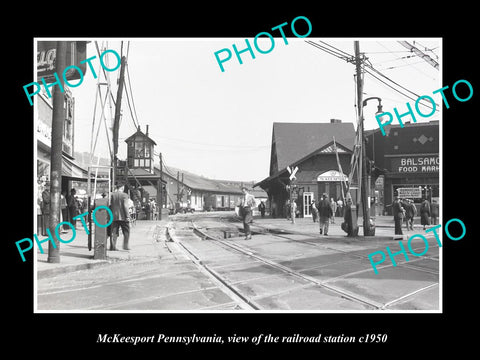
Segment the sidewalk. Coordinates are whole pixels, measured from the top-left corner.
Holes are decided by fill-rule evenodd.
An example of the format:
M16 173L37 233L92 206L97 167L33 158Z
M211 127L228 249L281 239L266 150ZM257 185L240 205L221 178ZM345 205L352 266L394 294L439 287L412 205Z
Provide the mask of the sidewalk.
M319 222L313 222L312 218L295 218L295 224L285 218L275 218L267 217L263 218L255 216L252 226L252 230L255 231L255 225L269 229L280 229L286 232L321 235L319 233ZM405 222L402 225L403 236L394 234L394 222L392 216L376 216L374 220L375 226L375 236L369 236L368 239L384 240L402 240L414 234L424 234L423 225L420 224L420 218L416 217L414 220L413 230L406 231ZM330 223L329 226L328 236L337 237L345 237L346 233L340 228L344 218L336 217L334 224ZM358 238L363 238L363 218L359 217L357 221L359 228Z
M92 234L92 250L88 251L88 236L80 221L77 223L76 236L72 242L68 243L60 243L60 263L50 263L47 261L48 257L48 242L42 243L44 254L41 253L39 248L35 246L37 250L36 259L36 270L38 278L48 277L67 272L87 269L108 264L119 261L126 261L130 260L141 261L158 261L158 259L173 258L172 254L166 246L165 241L165 229L169 221L169 219L160 221L138 220L135 225L130 225L130 236L129 245L132 250L122 250L123 236L120 231L120 235L117 241L117 251L109 251L110 244L108 239L107 246L107 258L104 260L93 260L94 252L93 248L94 238L94 234ZM64 234L61 234L62 238L67 239L71 238L72 234L71 230Z
M146 262L170 259L175 260L175 254L170 251L165 236L168 219L160 221L140 220L130 228L130 251L122 249L123 237L121 233L117 241L117 251L109 251L109 240L107 246L107 260L93 260L94 253L93 249L94 235L92 235L92 250L88 251L88 237L81 223L77 223L76 237L71 243L60 243L60 263L48 263L48 242L43 243L44 254L35 246L37 250L36 259L36 270L38 278L50 277L67 272L88 269L109 264L120 261L135 261ZM255 226L259 232L264 232L264 228L274 231L281 231L293 233L319 235L319 222L313 222L311 218L297 218L295 224L284 218L278 218L274 219L269 217L261 218L256 216L252 225L252 229L255 233ZM423 226L415 219L414 231L407 231L402 226L404 237L394 236L394 225L392 216L376 216L375 221L376 229L375 236L367 238L374 240L400 240L414 234L423 233ZM337 217L334 224L330 224L328 237L344 238L347 234L340 228L343 218ZM361 216L356 223L360 226L358 238L363 238L362 220ZM70 231L60 236L65 239L71 238L72 233ZM234 224L240 229L244 229L240 220Z

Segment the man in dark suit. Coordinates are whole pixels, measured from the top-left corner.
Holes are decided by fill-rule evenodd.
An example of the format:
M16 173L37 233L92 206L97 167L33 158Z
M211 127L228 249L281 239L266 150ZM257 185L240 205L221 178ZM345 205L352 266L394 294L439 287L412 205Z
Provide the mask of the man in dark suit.
M329 224L329 220L333 214L333 213L327 194L323 194L322 199L318 204L317 208L318 208L319 215L320 229L320 234L328 235Z
M401 204L401 203L397 195L394 196L394 201L392 205L395 227L395 235L403 235L402 228L402 222L404 217L405 211Z
M113 220L112 224L110 246L110 250L116 250L116 242L118 234L118 228L121 227L124 238L123 249L126 250L130 250L129 245L130 226L129 225L130 219L128 207L128 195L124 191L124 183L117 183L116 187L116 191L111 196L111 201L110 206L113 216Z

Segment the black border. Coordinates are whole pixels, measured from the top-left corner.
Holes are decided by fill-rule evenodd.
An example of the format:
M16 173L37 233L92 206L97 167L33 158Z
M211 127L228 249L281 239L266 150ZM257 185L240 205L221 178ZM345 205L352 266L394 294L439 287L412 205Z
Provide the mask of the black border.
M474 287L475 224L476 192L476 157L475 125L479 86L475 50L476 20L470 18L475 9L454 8L446 9L441 5L430 5L408 4L404 2L396 7L384 4L377 7L372 3L339 4L338 9L318 3L309 3L299 10L288 4L276 3L264 11L245 3L201 4L197 10L185 2L184 9L175 11L161 3L134 6L115 3L114 8L107 4L77 3L69 10L62 4L58 13L50 11L55 4L22 12L21 35L10 36L16 29L3 29L8 39L6 44L15 56L8 56L7 85L8 96L4 95L8 136L14 138L19 149L12 149L9 138L4 138L4 172L7 214L5 244L8 269L4 272L8 288L3 292L9 304L4 309L12 318L7 324L7 346L18 351L25 345L45 355L75 354L93 356L99 351L139 354L143 350L162 356L170 356L164 350L173 350L177 356L187 350L191 353L201 350L219 352L226 349L231 353L245 349L251 351L264 350L265 357L273 350L319 350L312 355L353 349L373 355L386 354L384 350L395 350L409 356L419 352L433 353L445 347L462 345L462 350L473 344L473 331L466 327L476 310ZM33 109L28 106L22 86L32 81L33 38L50 36L161 37L250 37L301 15L307 17L313 25L312 37L443 37L443 85L451 85L459 79L466 79L473 85L474 97L466 103L451 101L451 107L443 111L443 223L452 218L459 218L466 224L467 236L457 243L444 238L443 314L315 314L42 314L33 314L33 256L21 263L14 242L30 235L27 230L33 228L32 190L33 167L30 161L33 155ZM98 333L118 333L126 335L148 335L162 333L183 336L192 334L229 336L233 334L251 336L261 333L283 336L298 333L302 335L337 334L360 336L366 333L388 333L388 344L337 344L325 345L276 344L260 346L165 345L161 346L109 344L95 344Z

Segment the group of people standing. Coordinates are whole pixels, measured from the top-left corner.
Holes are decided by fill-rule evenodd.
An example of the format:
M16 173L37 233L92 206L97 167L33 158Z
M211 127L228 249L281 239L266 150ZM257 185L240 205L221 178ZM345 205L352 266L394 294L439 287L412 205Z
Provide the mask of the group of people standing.
M344 215L344 204L342 200L340 199L336 201L332 198L331 197L329 204L332 210L332 215L330 218L331 223L334 224L335 222L335 218L336 216L343 217ZM312 215L313 222L316 222L319 216L318 206L320 205L314 201L316 200L312 200L310 207L310 212ZM319 201L327 200L328 203L328 198L327 194L323 194L321 200ZM326 205L325 202L324 205Z
M402 228L404 221L407 230L413 230L414 220L420 214L420 222L424 229L431 224L436 225L439 214L439 206L436 200L432 200L432 204L426 199L424 199L418 209L413 200L409 199L400 199L396 195L392 205L395 227L395 235L403 235ZM345 220L342 224L342 228L349 236L354 235L355 229L351 228L351 213L352 199L347 196L345 206L341 200L335 201L333 198L329 200L327 194L323 194L321 198L318 202L312 201L310 209L312 216L313 222L319 222L319 233L328 236L329 224L335 224L335 216L340 213ZM252 209L255 204L255 199L253 195L249 194L246 188L242 188L244 195L239 208L239 214L243 221L245 235L245 239L251 239L251 234L250 225L253 220L252 213ZM297 208L295 201L287 201L286 208L286 218L290 219L295 216ZM263 202L259 207L263 219L265 208Z
M133 203L124 191L124 184L120 183L116 185L116 190L111 197L110 206L113 216L112 224L107 229L107 234L110 239L110 250L117 250L116 245L116 241L119 234L119 228L121 228L124 238L123 249L130 250L129 243L130 228L129 224L132 217L132 211ZM60 202L60 211L59 216L60 222L68 222L76 229L76 221L75 217L85 212L86 202L78 198L76 194L76 190L73 187L68 195L66 191L61 191ZM38 191L37 210L39 217L39 229L42 236L48 236L46 229L49 227L50 205L50 183L47 179L38 183ZM68 225L64 224L60 230L61 234L67 232ZM101 195L105 197L106 193Z
M59 216L60 222L69 222L76 230L76 219L72 219L75 217L86 211L85 209L86 203L76 196L76 191L73 187L68 195L65 190L61 192L60 199L60 211ZM46 230L49 226L50 208L50 183L47 179L39 184L39 196L37 202L37 214L40 215L40 221L39 226L42 230L40 232L42 236L47 236ZM68 225L64 223L60 229L61 234L67 232Z
M431 224L436 225L439 214L439 207L437 202L434 199L431 205L427 199L423 199L418 211L412 199L401 199L395 194L392 209L395 226L395 235L403 235L402 228L402 223L405 222L407 231L413 229L414 218L420 213L420 222L424 230L425 230L427 226Z

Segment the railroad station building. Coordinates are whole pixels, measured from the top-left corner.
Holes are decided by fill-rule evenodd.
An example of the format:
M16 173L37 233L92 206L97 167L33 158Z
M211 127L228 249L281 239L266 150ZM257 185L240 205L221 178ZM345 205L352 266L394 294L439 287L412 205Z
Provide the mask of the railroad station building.
M160 157L155 155L154 147L158 144L149 137L147 124L145 134L139 127L136 132L126 139L127 149L127 161L120 161L117 170L117 180L122 179L128 183L127 191L134 202L140 204L142 208L152 199L164 209L164 214L186 211L234 210L243 195L241 190L242 182L215 180L200 176L184 170L163 165L160 170ZM260 200L262 195L267 195L262 191L258 191L254 194ZM144 219L143 214L139 214L139 219ZM160 186L162 186L162 194L160 200ZM148 214L144 216L148 219Z
M339 120L332 119L329 123L274 123L272 132L271 155L269 177L256 184L267 192L271 206L275 209L276 216L285 217L286 203L290 196L287 186L290 184L288 167L292 168L298 167L293 195L302 216L311 217L309 204L323 193L336 200L342 198L343 183L348 179L355 138L355 131L353 123L343 123ZM413 200L418 209L424 197L431 202L439 202L440 193L439 180L440 161L439 156L439 121L431 121L427 123L405 123L403 128L399 125L389 125L384 128L386 136L378 129L365 131L368 172L370 179L370 207L371 215L392 215L392 204L394 195ZM349 184L352 190L352 197L355 204L357 183ZM340 166L337 161L334 146L333 138L335 138Z
M392 211L391 206L394 195L404 198L412 199L418 208L422 202L422 198L439 203L440 199L439 172L440 165L439 150L439 123L437 119L426 123L416 123L406 122L403 128L399 125L389 125L384 128L387 136L383 136L380 129L366 131L365 135L367 140L366 149L367 157L373 160L376 168L380 170L383 175L377 179L376 188L380 196L377 201L380 213L391 215Z
M331 198L337 200L342 198L342 193L346 190L343 184L347 179L350 169L350 164L355 137L355 131L353 123L344 123L340 120L333 119L328 123L274 123L272 132L271 153L269 177L255 184L267 192L270 204L270 211L274 217L285 217L286 203L289 198L289 191L287 187L290 183L288 167L293 168L298 167L294 183L297 187L292 194L297 204L297 208L303 217L311 217L310 206L312 200L318 200L320 195L326 193ZM341 171L338 164L334 144L335 139Z

